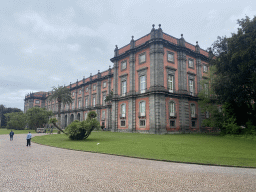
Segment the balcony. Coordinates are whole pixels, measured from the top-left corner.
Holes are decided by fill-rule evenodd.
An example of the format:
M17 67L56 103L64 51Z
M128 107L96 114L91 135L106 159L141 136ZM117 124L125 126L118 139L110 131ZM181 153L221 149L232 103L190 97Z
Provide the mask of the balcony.
M126 114L124 113L125 114L120 114L120 119L125 119L126 118Z
M175 112L173 113L169 113L169 118L171 119L172 118L176 118L177 117L177 113Z
M146 118L146 113L143 113L139 112L138 115L139 118Z
M191 114L191 119L197 119L197 117L198 119L197 114Z

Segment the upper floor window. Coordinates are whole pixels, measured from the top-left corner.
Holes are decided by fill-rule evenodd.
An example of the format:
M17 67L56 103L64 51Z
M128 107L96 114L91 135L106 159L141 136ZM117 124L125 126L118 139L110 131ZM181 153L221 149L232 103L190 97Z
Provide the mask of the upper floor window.
M139 64L146 62L146 53L145 52L141 54L139 56Z
M74 106L74 101L72 104L72 109L74 109L75 105Z
M103 88L105 88L107 83L106 82L105 80L103 83Z
M203 66L203 72L207 73L208 71L208 66L204 65Z
M121 91L121 95L124 96L125 96L127 91L126 86L127 88L126 83L126 81L122 81L121 84L122 88Z
M35 103L38 104L41 102L38 100L36 100Z
M121 117L126 117L126 106L127 105L123 104L121 106Z
M79 91L79 94L81 94L81 88Z
M102 105L105 106L105 105L106 101L105 103L106 95L107 94L103 94L102 101Z
M85 121L87 118L87 113L85 113Z
M93 107L95 107L96 103L96 97L94 95L93 100Z
M209 93L209 87L207 83L205 83L204 86L204 92L206 97L208 97Z
M194 68L194 60L192 59L188 59L188 67L190 68Z
M174 76L169 74L168 77L168 88L169 92L173 93L173 86L174 80Z
M144 75L142 76L140 76L140 82L139 80L140 84L140 93L145 93L146 89L146 76Z
M85 91L88 92L88 87L86 87Z
M93 85L93 90L96 90L96 84Z
M172 100L169 105L169 109L170 117L174 117L175 115L175 104Z
M140 112L140 116L145 116L146 107L145 103L146 105L145 101L141 101L143 102L140 102L139 107Z
M196 116L196 109L195 104L191 104L190 108L191 106L191 118L195 118Z
M194 96L194 81L193 80L189 80L189 94L193 96Z
M128 62L124 61L122 62L121 63L121 70L125 70L127 67L127 63Z
M167 52L167 61L169 62L173 62L174 64L174 53L172 52Z
M81 108L81 100L79 100L78 103L78 107Z
M75 92L72 92L72 96L75 96Z
M85 106L87 109L88 105L88 98L85 98Z

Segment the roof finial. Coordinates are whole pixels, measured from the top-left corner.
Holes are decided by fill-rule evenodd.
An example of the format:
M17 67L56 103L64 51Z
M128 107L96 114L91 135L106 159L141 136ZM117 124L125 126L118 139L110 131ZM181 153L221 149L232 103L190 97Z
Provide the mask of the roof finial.
M159 28L161 28L161 24L159 24Z
M183 34L181 34L181 38L183 38Z
M153 23L152 27L154 28L155 26Z
M132 41L134 37L135 36L132 36Z
M196 41L197 46L198 45L198 41Z

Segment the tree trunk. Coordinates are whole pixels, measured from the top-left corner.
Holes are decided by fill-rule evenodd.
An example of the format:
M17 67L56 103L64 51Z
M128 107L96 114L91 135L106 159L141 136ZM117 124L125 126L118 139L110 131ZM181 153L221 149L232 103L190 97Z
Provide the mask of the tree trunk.
M67 133L66 133L55 123L52 124L60 131L67 135Z

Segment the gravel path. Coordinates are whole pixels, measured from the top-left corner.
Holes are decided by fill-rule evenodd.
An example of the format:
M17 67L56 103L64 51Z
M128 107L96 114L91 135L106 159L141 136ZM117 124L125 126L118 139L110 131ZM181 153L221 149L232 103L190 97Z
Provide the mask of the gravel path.
M31 147L26 147L26 134L14 135L14 140L10 141L8 135L0 135L0 191L6 192L11 191L66 191L94 191L171 191L256 191L256 169L238 168L196 165L155 161L100 154L76 151L68 150L45 146L33 143Z

